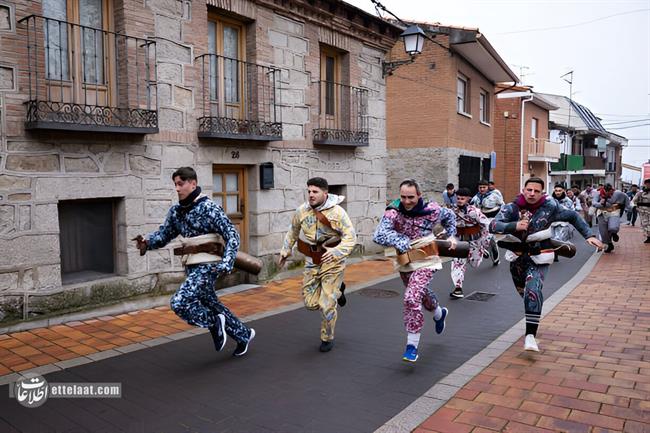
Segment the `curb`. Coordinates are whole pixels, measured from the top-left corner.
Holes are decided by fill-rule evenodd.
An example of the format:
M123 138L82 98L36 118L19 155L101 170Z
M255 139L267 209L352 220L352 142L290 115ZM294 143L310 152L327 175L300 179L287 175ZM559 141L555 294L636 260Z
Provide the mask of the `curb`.
M484 349L434 385L425 393L375 431L375 433L410 433L449 401L459 390L487 367L522 337L522 329L525 324L525 319L522 319L496 339ZM588 276L596 265L602 253L594 252L577 273L544 302L543 318L548 314Z

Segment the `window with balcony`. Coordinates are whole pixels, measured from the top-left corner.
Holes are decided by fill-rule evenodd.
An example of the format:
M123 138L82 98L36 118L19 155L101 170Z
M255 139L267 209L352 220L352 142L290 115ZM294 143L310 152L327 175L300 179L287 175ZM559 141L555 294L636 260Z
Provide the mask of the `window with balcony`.
M250 63L245 60L245 27L242 23L210 13L208 24L208 52L195 58L201 68L202 86L202 115L199 119L199 137L208 138L226 138L270 141L282 139L282 130L279 107L280 87L280 71L272 67Z
M482 89L479 96L479 101L480 121L485 124L489 125L490 121L490 96L487 91Z
M470 113L469 95L470 91L470 82L468 78L462 75L458 75L457 80L457 112L460 114L469 115Z
M26 127L32 129L69 129L100 131L144 133L157 132L157 121L155 83L155 41L114 32L112 6L110 0L42 0L42 15L31 15L19 21L27 28L27 72L29 80L29 98Z
M318 100L318 124L313 130L313 144L320 144L366 146L369 142L367 118L368 90L344 84L349 81L349 73L346 73L347 65L346 66L347 53L340 52L332 48L323 46L321 50L320 61L320 80L313 83Z

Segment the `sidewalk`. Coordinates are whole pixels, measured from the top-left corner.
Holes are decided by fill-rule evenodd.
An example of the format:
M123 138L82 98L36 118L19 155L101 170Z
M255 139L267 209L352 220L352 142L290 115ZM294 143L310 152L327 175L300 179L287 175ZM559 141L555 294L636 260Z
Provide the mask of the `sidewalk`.
M9 379L7 375L47 366L52 370L56 370L102 358L112 354L117 355L145 345L150 346L179 337L179 333L198 333L204 331L187 324L176 316L167 306L141 310L115 316L103 316L91 320L75 321L45 328L38 328L27 331L0 335L0 380L5 376L4 383ZM271 282L262 287L219 297L237 316L242 318L267 312L303 301L301 290L302 276L298 276ZM364 261L348 265L345 272L345 280L349 291L362 284L395 274L391 261L377 259Z
M587 278L580 284L542 320L538 337L541 353L524 352L522 337L466 384L414 431L419 433L440 432L581 432L598 433L611 432L650 433L650 245L644 243L640 228L623 226L613 254L603 254Z

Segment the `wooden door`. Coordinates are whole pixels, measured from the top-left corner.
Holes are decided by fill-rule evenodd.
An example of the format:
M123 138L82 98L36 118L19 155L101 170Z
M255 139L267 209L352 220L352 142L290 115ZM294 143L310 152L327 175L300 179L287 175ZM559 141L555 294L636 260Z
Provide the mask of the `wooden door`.
M215 165L213 172L213 200L224 209L226 214L238 230L241 240L240 251L248 252L248 228L247 205L247 183L245 167L241 166L223 165Z

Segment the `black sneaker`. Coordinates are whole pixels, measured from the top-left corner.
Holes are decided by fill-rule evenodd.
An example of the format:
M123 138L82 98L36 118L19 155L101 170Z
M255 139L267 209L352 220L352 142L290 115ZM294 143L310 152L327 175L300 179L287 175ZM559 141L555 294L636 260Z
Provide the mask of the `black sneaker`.
M344 292L346 288L346 286L344 282L342 282L340 288L341 295L340 296L337 301L338 305L341 307L345 306L347 302Z
M617 233L613 233L611 236L611 237L614 242L618 242L619 240L619 235Z
M459 299L465 297L461 288L456 288L450 293L450 297L453 298Z
M255 336L255 330L252 328L250 328L250 335L247 341L245 342L239 342L234 352L233 351L233 356L238 357L240 357L246 354L250 343Z
M644 242L645 243L650 243L650 235L649 238L648 236Z
M227 336L225 330L225 317L222 313L217 315L218 321L218 325L208 328L210 332L213 339L214 344L217 351L221 351L224 347L226 342Z
M606 253L610 253L614 250L614 246L612 242L608 243L607 248L603 251Z
M330 340L332 341L321 341L321 346L320 344L319 351L322 352L327 352L331 351L334 346L334 340Z

